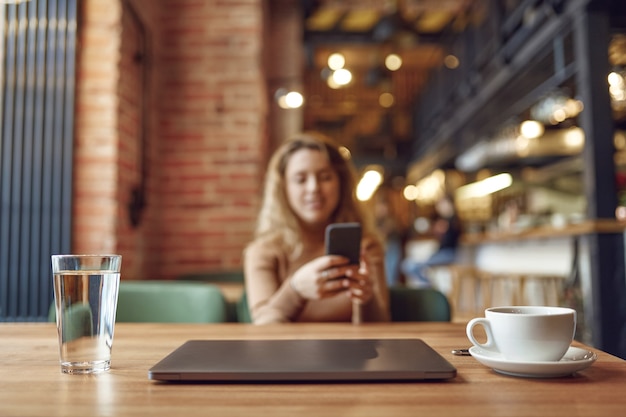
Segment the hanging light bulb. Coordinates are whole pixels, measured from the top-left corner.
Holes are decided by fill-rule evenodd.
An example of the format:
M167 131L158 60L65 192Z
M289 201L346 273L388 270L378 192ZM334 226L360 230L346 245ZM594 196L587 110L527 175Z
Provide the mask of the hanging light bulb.
M455 69L459 67L460 63L459 58L452 54L448 54L444 59L444 65L449 69Z
M403 62L400 56L396 54L389 54L385 59L385 65L387 69L391 71L395 71L401 68Z
M384 108L389 108L394 105L395 100L393 94L392 94L388 92L383 92L379 97L379 105Z
M521 135L528 139L533 139L538 138L542 136L544 132L544 128L543 124L537 121L533 120L526 120L520 124L520 131Z
M345 59L343 55L339 53L334 53L329 56L329 57L327 61L328 67L332 70L336 70L341 69L344 67L345 63Z
M345 69L340 69L335 71L334 71L331 77L333 79L334 83L338 85L339 86L344 86L350 83L352 79L352 74L349 70Z
M302 94L296 91L288 91L283 87L276 92L275 97L278 104L282 109L295 109L300 107L303 105L304 101Z

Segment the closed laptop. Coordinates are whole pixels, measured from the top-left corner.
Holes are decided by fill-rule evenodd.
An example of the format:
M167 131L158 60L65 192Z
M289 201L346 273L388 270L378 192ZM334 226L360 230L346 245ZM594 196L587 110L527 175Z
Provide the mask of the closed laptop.
M429 380L448 379L456 376L456 368L421 339L291 339L287 340L189 340L152 367L149 371L149 379L162 381L235 382L289 381L342 381Z

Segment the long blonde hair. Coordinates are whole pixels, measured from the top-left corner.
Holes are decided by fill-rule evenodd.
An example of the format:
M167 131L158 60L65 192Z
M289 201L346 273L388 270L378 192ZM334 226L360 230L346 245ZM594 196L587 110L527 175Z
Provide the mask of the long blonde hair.
M343 155L338 144L329 138L316 132L309 132L296 135L286 140L275 152L270 160L266 174L263 200L257 223L255 234L256 238L269 235L279 234L284 245L293 249L295 254L301 251L301 232L299 223L287 200L285 180L285 171L290 158L297 151L303 149L310 149L319 151L327 156L331 166L338 175L340 196L338 205L329 222L358 222L362 224L363 235L376 236L372 214L365 209L356 197L357 174L351 160Z

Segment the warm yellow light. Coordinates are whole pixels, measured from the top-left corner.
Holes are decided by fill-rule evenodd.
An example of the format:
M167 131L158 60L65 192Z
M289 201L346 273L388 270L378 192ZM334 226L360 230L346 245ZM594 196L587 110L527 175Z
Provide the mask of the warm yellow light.
M625 81L622 75L616 72L612 72L608 75L607 79L610 86L614 86L623 87L625 83Z
M450 54L451 55L447 55L444 59L444 64L447 68L451 69L455 69L459 67L460 63L459 59L454 55Z
M389 108L393 105L395 100L393 94L386 92L382 93L379 97L379 103L381 107L385 108Z
M614 135L614 145L617 150L624 150L626 147L626 132L622 131L616 131Z
M572 148L581 148L584 144L584 134L582 128L571 128L564 133L564 140L565 146Z
M301 107L304 101L304 99L301 93L295 91L291 91L287 93L280 95L277 100L280 108L287 109L295 109Z
M411 184L406 186L403 190L403 197L408 201L412 201L416 199L418 195L418 191L416 186Z
M332 75L326 79L326 81L328 86L333 89L338 89L342 87L341 85L337 84L337 83Z
M426 203L436 201L443 193L445 182L445 171L438 169L419 181L416 185L416 195L415 199Z
M370 199L373 195L382 182L383 178L381 173L376 170L367 170L363 175L357 186L356 194L358 200L362 201L366 201Z
M523 137L530 139L538 138L543 135L544 131L544 127L542 123L534 120L526 120L520 124L520 132Z
M387 69L391 71L395 71L401 68L403 62L400 56L396 54L389 54L385 59L385 65Z
M574 117L578 115L583 109L583 105L582 101L569 98L566 102L564 106L565 110L569 117Z
M515 147L517 154L521 157L529 156L528 155L530 151L531 141L532 140L534 140L528 138L523 135L521 135L515 139Z
M343 55L339 53L334 53L329 56L329 57L327 61L328 67L333 70L337 70L343 68L345 64L345 59Z
M335 71L334 71L331 77L336 85L340 86L344 86L348 84L349 84L352 79L352 75L350 71L346 69L339 69Z
M625 86L616 86L610 85L609 90L610 94L613 99L618 101L622 101L626 99L626 91L624 87Z
M349 160L352 158L351 152L348 148L344 146L340 146L339 149L339 153L341 154L344 159Z
M466 185L457 189L456 196L460 199L483 197L506 188L512 185L512 176L507 173L502 173L471 184Z
M558 108L553 112L552 117L555 121L559 123L565 121L566 117L567 119L567 114L564 108Z
M291 108L297 108L301 107L304 101L304 99L301 93L295 91L291 91L285 96L287 105Z

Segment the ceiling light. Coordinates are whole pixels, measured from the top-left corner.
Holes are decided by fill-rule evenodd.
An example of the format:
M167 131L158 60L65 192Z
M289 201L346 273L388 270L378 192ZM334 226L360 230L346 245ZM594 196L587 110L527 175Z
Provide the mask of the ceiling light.
M339 53L334 53L329 56L329 57L327 61L328 67L333 70L337 70L343 68L345 64L345 59L343 55Z
M334 71L331 77L335 83L339 86L344 86L348 84L349 84L352 79L352 75L350 71L346 69L339 69L335 71Z
M304 99L301 93L295 91L291 91L285 96L286 104L287 104L289 108L297 108L301 107L304 101Z
M535 105L531 109L530 113L532 119L540 121L544 123L549 123L555 125L564 121L569 118L574 118L583 110L584 106L581 101L569 97L563 92L556 91L543 98Z
M410 184L405 187L403 191L403 195L406 200L411 201L415 200L418 196L418 190L416 186L412 184Z
M284 88L280 88L275 94L275 98L279 106L283 109L295 109L301 107L304 101L302 94L296 91L288 91Z
M539 138L544 132L544 128L543 124L537 121L533 120L526 120L520 124L520 132L523 137L530 139Z
M366 201L370 199L373 195L382 182L383 178L382 174L376 169L372 169L365 172L362 177L357 186L356 194L358 200L362 201Z
M436 201L443 193L445 186L445 172L438 168L426 177L422 179L416 184L415 197L416 203L418 200L421 202L427 203Z
M387 92L383 92L379 97L379 103L381 107L385 108L389 108L393 105L395 100L393 94Z
M621 151L622 150L626 149L626 132L619 130L615 132L614 139L614 145L616 149Z
M332 75L326 79L326 81L328 86L333 89L338 89L342 87L341 85L337 84L337 83Z
M613 104L620 103L626 101L626 82L624 78L624 73L613 71L608 75L609 91Z
M625 81L623 77L619 72L614 71L609 74L607 78L610 86L614 86L623 87L625 83Z
M400 56L396 54L389 54L385 59L385 65L387 69L391 71L395 71L401 68L403 62Z
M585 138L584 133L582 129L577 127L572 127L564 132L564 145L567 147L577 149L581 149L584 145Z
M567 114L563 108L558 108L557 110L556 108L552 114L552 119L550 119L557 123L554 124L557 124L563 122L567 118Z
M320 8L314 12L313 15L306 19L306 26L307 30L314 31L318 31L329 30L333 28L338 22L344 13L340 9L336 8Z
M457 189L456 196L460 199L483 197L506 188L512 185L512 176L507 173L502 173L471 184L466 185Z
M444 65L449 69L455 69L459 67L460 63L459 59L454 55L450 54L444 58Z
M582 101L570 98L566 102L564 106L566 112L569 116L570 117L574 117L581 113L584 107Z
M526 157L529 155L531 146L531 142L534 138L532 139L527 137L523 135L521 135L515 139L515 144L516 152L519 157Z
M352 156L350 151L347 147L343 146L340 146L339 148L339 152L342 156L344 159L349 160L353 157Z

